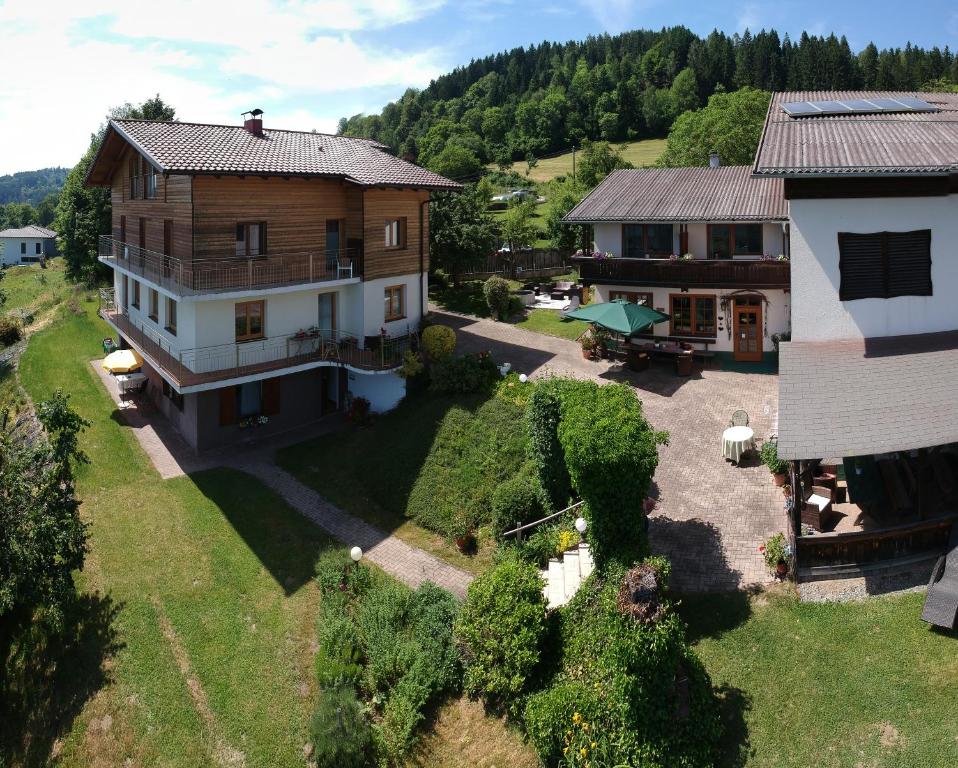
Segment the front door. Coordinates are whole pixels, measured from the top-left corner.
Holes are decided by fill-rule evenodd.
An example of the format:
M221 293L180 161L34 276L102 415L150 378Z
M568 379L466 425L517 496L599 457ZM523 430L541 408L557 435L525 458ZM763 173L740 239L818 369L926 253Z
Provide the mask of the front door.
M762 309L760 300L753 304L747 304L736 301L734 312L734 326L733 330L734 346L734 360L739 361L748 361L761 362L763 357L762 334Z

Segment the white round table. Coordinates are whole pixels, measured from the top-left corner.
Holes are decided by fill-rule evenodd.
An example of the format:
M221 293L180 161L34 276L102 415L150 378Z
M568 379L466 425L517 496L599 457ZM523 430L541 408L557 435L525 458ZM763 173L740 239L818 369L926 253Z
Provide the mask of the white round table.
M723 457L736 463L740 461L743 454L750 450L755 450L754 437L754 432L750 427L744 426L735 426L727 428L723 433L722 438L722 453Z

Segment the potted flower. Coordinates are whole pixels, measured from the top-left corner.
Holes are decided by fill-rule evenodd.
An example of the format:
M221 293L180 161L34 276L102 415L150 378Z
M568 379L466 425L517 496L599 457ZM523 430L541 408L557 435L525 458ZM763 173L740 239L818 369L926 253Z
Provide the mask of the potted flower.
M452 533L457 549L464 554L475 554L477 547L477 539L475 533L475 528L472 516L468 511L461 510L456 516L453 522L453 528Z
M791 550L783 533L778 533L767 540L759 549L763 556L767 568L778 580L782 580L788 575Z
M762 462L766 465L772 474L775 485L780 487L784 485L788 469L788 462L779 458L777 451L777 441L772 439L765 442L762 446L760 453Z
M596 342L592 335L587 332L580 337L580 343L582 350L583 358L588 360L593 358L594 353L596 346Z

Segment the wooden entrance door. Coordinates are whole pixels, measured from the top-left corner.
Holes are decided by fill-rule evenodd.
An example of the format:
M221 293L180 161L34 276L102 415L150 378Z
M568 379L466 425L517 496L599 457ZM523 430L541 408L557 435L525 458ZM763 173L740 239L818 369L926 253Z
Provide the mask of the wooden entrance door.
M736 301L734 311L734 325L733 329L734 351L734 360L739 361L748 361L761 362L763 357L762 310L761 303L747 304Z

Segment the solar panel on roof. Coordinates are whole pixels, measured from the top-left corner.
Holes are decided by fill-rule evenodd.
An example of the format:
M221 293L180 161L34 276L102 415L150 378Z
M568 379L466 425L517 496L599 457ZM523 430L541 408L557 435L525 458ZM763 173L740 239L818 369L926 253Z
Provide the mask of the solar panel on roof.
M935 111L939 111L937 107L923 100L913 97L902 97L895 99L908 107L913 111L920 111L924 112Z
M863 99L855 99L853 100L845 100L843 103L850 107L852 111L861 113L880 112L881 108L876 105L871 101Z
M821 114L821 110L813 106L808 102L789 102L781 104L783 111L790 115L804 115Z
M903 113L912 112L938 112L938 108L920 99L905 96L898 98L888 98L787 102L781 104L782 110L793 117L825 116L880 113L889 112Z

